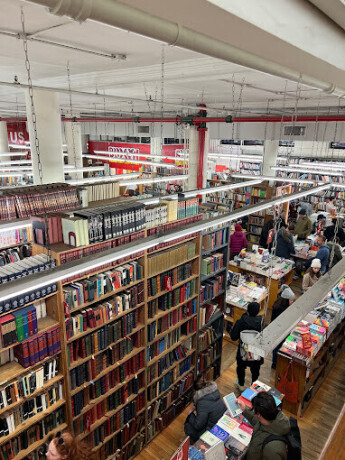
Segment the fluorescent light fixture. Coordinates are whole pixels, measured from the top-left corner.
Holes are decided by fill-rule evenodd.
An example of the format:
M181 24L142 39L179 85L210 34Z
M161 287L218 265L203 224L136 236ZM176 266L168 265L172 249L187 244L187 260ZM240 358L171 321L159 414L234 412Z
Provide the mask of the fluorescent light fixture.
M151 184L169 182L177 181L182 180L187 180L189 176L190 175L173 175L173 176L154 178L144 178L136 180L125 181L120 184L124 186L136 185Z
M263 160L263 156L257 155L240 155L234 154L214 153L210 153L209 152L208 157L212 158L231 159L242 161L247 161L255 163L261 163Z
M88 158L96 159L104 161L111 161L120 163L131 164L142 164L161 167L159 166L161 166L169 168L176 168L177 166L173 164L164 163L156 162L158 163L141 160L134 160L130 159L118 158L109 157L84 154L83 157Z
M109 264L124 257L127 257L160 244L168 242L186 236L236 220L242 217L271 207L278 204L305 197L306 195L318 193L329 188L329 183L321 186L312 188L306 191L281 196L256 205L249 206L248 208L242 208L226 215L210 219L206 221L192 223L179 230L172 230L160 236L152 236L126 244L117 248L113 248L103 253L86 257L78 261L56 267L50 271L20 279L11 283L7 283L0 288L0 302L22 294L31 290L35 287L36 289L83 273L90 270Z
M0 171L19 171L21 172L28 171L32 172L32 166L8 166L4 167L0 167Z
M161 159L165 159L173 161L183 161L182 159L176 158L172 156L160 155L152 154L150 153L146 154L142 153L124 152L115 152L103 151L95 150L94 153L97 154L101 154L109 157L113 159L114 155L119 156L140 157L146 158ZM92 158L93 156L94 155L84 154L83 156L88 158Z
M144 199L142 199L138 200L146 206L149 205L159 204L162 199L164 200L165 199L173 200L178 199L178 194L173 194L175 195L164 195L159 197L155 197Z
M181 192L181 193L184 197L185 198L193 197L199 195L204 195L209 194L236 189L242 188L244 187L257 185L263 182L262 178L259 180L253 180L246 182L239 183L229 184L223 186L206 188L204 189Z
M340 171L338 170L343 171L345 170L345 163L338 163L340 164L332 163L300 163L302 164L290 165L289 166L289 167L304 171L304 168L313 169L317 169L324 172L329 171L335 171L333 170Z
M139 177L141 173L131 173L127 174L108 176L101 176L85 178L69 180L64 181L71 185L80 185L85 184L92 185L97 183L108 182L113 182L125 180L129 178L132 178ZM70 170L66 171L69 172Z
M24 151L20 152L6 152L0 153L0 157L14 157L27 156L28 152L27 151Z
M15 149L24 149L29 150L32 148L28 145L22 144L9 144L9 147Z
M32 160L16 160L10 161L10 160L8 161L0 161L0 167L12 166L19 165L32 165Z
M283 167L285 166L279 167L275 166L271 166L271 169L276 171L289 172L295 172L293 173L300 172L301 174L308 173L318 175L326 175L337 176L341 176L345 175L343 173L339 172L316 171L312 169L308 169L304 168L304 169L300 171L290 167Z
M67 173L86 172L84 173L91 172L104 171L105 167L103 166L96 166L84 167L76 168L72 165L65 165L64 168L65 175Z
M8 222L6 222L0 223L0 233L5 232L11 231L13 230L17 230L31 226L32 226L31 220L29 219L25 220L19 220Z
M0 172L0 177L21 177L26 174L23 173L19 173L15 172L12 173ZM28 173L27 175L29 175Z
M315 185L319 182L317 181L304 179L300 179L284 177L279 177L259 175L258 176L254 175L231 174L231 177L241 179L248 179L253 178L271 181L282 182L288 182L292 183L305 184Z

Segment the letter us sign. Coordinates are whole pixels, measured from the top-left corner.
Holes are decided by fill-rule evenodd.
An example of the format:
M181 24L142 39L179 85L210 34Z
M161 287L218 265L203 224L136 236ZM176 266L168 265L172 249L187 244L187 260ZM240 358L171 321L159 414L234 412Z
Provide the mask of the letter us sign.
M26 123L24 122L15 122L11 123L7 123L8 139L9 143L12 144L23 144L28 141L29 141L29 135L26 128Z

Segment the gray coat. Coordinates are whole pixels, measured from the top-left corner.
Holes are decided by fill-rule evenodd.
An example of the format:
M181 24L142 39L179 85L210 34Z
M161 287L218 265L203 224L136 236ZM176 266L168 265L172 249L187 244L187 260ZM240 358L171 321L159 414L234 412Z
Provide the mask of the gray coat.
M191 413L187 418L185 424L185 433L193 439L191 440L197 440L206 430L210 430L218 421L227 410L219 391L215 382L211 382L208 386L196 392L193 399L196 411Z

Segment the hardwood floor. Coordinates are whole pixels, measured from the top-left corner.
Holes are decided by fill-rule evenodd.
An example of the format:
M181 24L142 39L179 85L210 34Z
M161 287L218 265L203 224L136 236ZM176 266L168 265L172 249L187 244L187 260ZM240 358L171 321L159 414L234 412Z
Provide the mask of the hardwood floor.
M334 426L345 401L345 352L343 351L329 375L317 393L304 415L298 421L302 436L303 460L317 460ZM184 423L191 406L181 414L137 456L135 460L169 460L185 437L183 430ZM238 394L233 383L236 378L236 365L235 360L236 346L224 341L222 371L222 375L217 381L221 394L225 395L233 391ZM274 372L271 368L271 358L266 358L265 362L261 368L260 379L267 384L274 385ZM341 429L337 441L339 446L334 449L334 456L322 457L326 460L344 460L345 456L344 450L344 437L340 439ZM247 370L247 385L250 385L249 374ZM344 421L340 426L344 427Z

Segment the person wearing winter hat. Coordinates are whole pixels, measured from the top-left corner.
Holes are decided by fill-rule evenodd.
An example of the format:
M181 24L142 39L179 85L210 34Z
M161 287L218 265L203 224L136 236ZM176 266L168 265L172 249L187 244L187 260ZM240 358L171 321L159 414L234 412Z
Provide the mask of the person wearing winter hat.
M260 308L260 304L257 302L250 302L247 307L247 313L244 313L241 318L237 320L230 334L232 340L235 341L239 340L241 332L251 330L261 332L262 328L262 317L258 315ZM260 372L260 368L263 362L263 358L253 361L247 361L242 359L240 349L241 351L241 339L237 351L236 361L237 359L237 376L238 378L235 384L241 392L245 389L244 385L245 381L245 371L248 366L250 368L252 377L252 382L256 381L259 377Z
M294 231L295 235L297 235L298 239L302 239L303 240L307 238L311 233L312 229L312 223L310 219L307 215L307 214L306 210L302 208L299 213L299 216L296 223Z
M281 288L281 295L274 304L272 310L271 322L273 321L280 315L293 303L295 299L295 295L291 288L287 285L283 284ZM272 351L272 368L274 369L276 368L277 356L278 351L282 345L285 339Z
M243 249L247 248L247 240L245 234L243 233L241 225L237 224L236 226L235 224L235 232L231 235L230 236L230 259L233 259L235 255L238 255L241 251Z
M302 285L303 292L305 292L317 282L322 275L320 270L321 270L321 260L316 258L312 260L311 265L306 272L303 278Z

